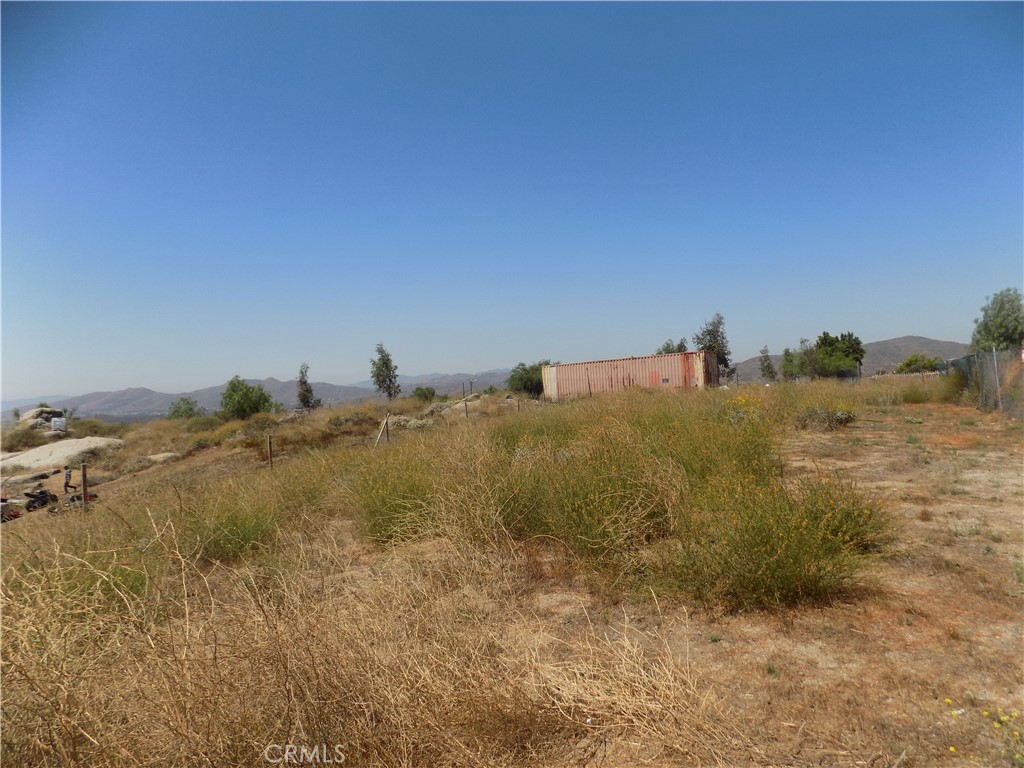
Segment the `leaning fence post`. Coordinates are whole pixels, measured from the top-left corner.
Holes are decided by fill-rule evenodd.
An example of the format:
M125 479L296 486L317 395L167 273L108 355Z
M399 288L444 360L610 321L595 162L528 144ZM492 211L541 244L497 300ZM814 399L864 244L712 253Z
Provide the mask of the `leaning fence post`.
M387 429L390 413L388 412L385 417L382 424L374 445L375 447L378 445L382 435L383 435ZM388 436L388 442L389 440L389 434Z
M81 483L83 512L88 510L88 492L87 469L87 464L82 462L80 471L81 473Z

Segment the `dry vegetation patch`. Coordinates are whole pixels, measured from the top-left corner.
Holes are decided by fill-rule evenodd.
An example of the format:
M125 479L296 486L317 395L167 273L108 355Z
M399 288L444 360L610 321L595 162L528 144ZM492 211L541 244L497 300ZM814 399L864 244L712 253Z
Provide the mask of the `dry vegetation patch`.
M242 439L112 482L89 515L35 516L4 525L2 745L4 762L28 765L262 765L269 745L328 745L357 766L626 766L723 765L848 766L1015 765L1022 760L1024 544L1020 425L936 400L907 405L888 383L887 389L818 387L708 394L699 407L724 432L688 451L704 435L693 423L649 409L652 399L584 403L582 422L565 409L538 409L426 432L402 432L389 446L319 442L325 433L347 431L360 420L320 416L274 428L285 449L273 471ZM702 478L719 477L713 444L731 452L754 488L826 488L804 506L778 496L794 530L810 509L879 504L886 510L886 543L855 578L820 598L751 608L708 591L699 599L657 570ZM735 519L758 497L734 489L701 498L730 506L719 522ZM856 414L844 426L798 418L810 408ZM563 479L576 530L552 516ZM139 442L148 453L178 439L170 433ZM751 438L735 449L727 435Z

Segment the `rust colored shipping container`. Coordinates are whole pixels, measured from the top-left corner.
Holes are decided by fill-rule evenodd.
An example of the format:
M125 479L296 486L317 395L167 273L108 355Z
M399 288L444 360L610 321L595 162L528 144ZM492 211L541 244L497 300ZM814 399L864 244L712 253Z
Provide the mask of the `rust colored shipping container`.
M604 392L615 392L637 387L648 389L702 389L718 385L718 366L714 354L698 351L596 361L558 364L542 367L542 374L545 400L562 401Z

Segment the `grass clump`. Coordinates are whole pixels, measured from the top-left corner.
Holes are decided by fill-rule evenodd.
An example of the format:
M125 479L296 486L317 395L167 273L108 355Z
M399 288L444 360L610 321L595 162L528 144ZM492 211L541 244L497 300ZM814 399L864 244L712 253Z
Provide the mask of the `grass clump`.
M106 422L99 419L79 419L75 418L70 421L69 429L72 437L79 438L91 436L122 438L134 428L132 424L120 422Z
M853 582L871 554L884 543L889 520L879 504L866 499L851 485L824 479L787 485L780 476L775 423L766 404L757 397L728 398L722 393L707 393L702 398L645 395L601 398L535 411L481 430L464 430L457 446L446 436L428 435L395 446L354 471L353 499L366 518L371 534L380 540L401 540L448 529L483 538L553 537L618 585L672 584L686 592L736 606L771 606L826 599Z
M776 480L761 484L738 478L721 478L701 490L677 522L674 537L664 544L657 563L661 576L672 578L680 588L704 599L734 607L772 607L829 599L850 586L866 564L864 556L880 548L888 539L889 520L878 503L862 497L853 486L821 478L788 485Z
M798 428L803 429L814 427L827 431L832 431L848 425L856 419L856 413L849 408L832 405L815 405L802 410L796 417L796 424Z
M44 445L49 442L43 435L42 430L20 427L12 429L3 429L0 433L0 449L4 452L20 452Z

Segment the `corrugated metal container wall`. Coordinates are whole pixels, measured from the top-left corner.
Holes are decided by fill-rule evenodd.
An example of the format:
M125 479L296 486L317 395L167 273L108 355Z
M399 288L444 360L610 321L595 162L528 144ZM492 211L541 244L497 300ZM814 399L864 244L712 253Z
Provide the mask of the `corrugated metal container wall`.
M566 400L602 392L620 391L634 387L653 389L701 389L718 384L718 368L707 359L715 357L702 351L596 361L550 365L542 367L542 376L545 398L552 401Z

